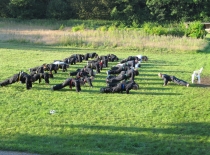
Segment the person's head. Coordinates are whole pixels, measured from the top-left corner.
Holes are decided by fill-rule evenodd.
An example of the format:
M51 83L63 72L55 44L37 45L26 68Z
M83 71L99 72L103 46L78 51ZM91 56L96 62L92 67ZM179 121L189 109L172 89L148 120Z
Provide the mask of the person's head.
M162 74L160 73L157 74L159 75L157 76L162 77Z

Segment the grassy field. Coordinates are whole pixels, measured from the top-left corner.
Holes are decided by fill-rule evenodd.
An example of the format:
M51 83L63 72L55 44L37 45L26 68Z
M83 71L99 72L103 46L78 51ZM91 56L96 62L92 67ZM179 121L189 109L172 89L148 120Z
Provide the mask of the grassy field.
M149 61L141 64L140 75L134 80L140 85L140 89L129 94L100 94L99 89L106 86L105 81L107 68L97 75L93 84L94 88L82 87L82 92L78 94L73 90L66 88L60 91L51 92L50 88L52 85L63 82L68 77L68 73L59 71L49 85L34 83L32 90L26 90L24 85L17 83L4 87L0 87L0 149L5 150L14 150L46 154L134 154L205 154L209 154L210 150L210 140L209 136L210 120L209 111L210 113L209 84L191 84L189 88L171 83L167 87L162 87L163 81L156 76L158 72L174 75L189 82L191 81L191 75L193 70L198 69L202 66L204 67L202 78L209 78L209 71L210 67L209 60L210 55L206 53L183 54L163 53L115 50L96 50L54 46L43 46L26 44L0 43L1 48L0 51L1 55L0 78L1 81L22 70L28 72L28 69L44 63L49 63L56 59L62 59L74 53L79 53L96 52L100 55L104 54L113 53L122 59L130 55L142 54L149 56ZM85 65L85 62L76 65L70 66L69 71L72 71ZM51 115L49 110L56 110L55 114ZM115 62L109 64L109 68L117 63Z
M60 71L56 74L54 79L50 79L50 85L45 85L43 80L39 85L36 81L31 90L26 90L24 85L17 83L4 87L0 87L0 150L11 150L23 152L39 153L45 155L120 155L167 155L171 154L176 155L209 155L210 149L210 97L210 54L209 45L203 46L203 40L198 51L188 52L178 50L175 52L169 49L149 48L136 49L100 48L90 48L66 46L49 45L15 41L12 42L7 40L1 39L0 44L0 82L22 70L28 72L29 68L38 66L44 63L50 63L57 59L62 59L74 54L84 54L90 52L95 52L101 55L113 53L121 59L131 55L145 55L149 57L149 62L143 62L141 68L139 69L140 75L135 78L140 87L138 91L131 90L129 94L102 94L99 92L100 88L105 86L106 71L118 62L109 63L109 67L104 69L100 74L97 74L93 84L93 88L83 85L81 93L76 93L75 89L71 90L67 87L59 91L50 91L51 86L62 82L69 77L69 72L73 71L84 66L86 62L79 63L70 67L67 72ZM159 72L173 75L190 83L190 87L181 86L171 83L167 86L163 87L163 80L158 77ZM201 84L191 84L191 75L193 71L201 68L204 67L201 78ZM50 110L55 110L55 114L50 114ZM159 45L158 38L155 42Z

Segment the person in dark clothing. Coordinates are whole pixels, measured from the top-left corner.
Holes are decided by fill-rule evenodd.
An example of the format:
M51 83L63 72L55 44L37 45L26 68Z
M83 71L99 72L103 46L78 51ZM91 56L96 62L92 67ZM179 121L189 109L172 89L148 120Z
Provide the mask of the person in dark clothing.
M120 63L126 63L124 62L135 60L133 61L137 60L135 61L140 61L140 59L136 56L129 56L129 57L125 59L120 61Z
M107 83L116 83L123 80L127 80L129 78L133 81L135 76L139 75L139 74L138 70L130 69L126 71L121 71L121 73L117 76L108 76L106 80Z
M104 67L108 67L108 56L97 56L96 61L98 61L102 63L103 63Z
M68 64L72 64L70 65L76 64L77 59L74 57L67 57L69 58L64 58L63 61L64 62Z
M87 66L83 66L85 67L81 69L77 69L76 71L72 72L69 73L69 76L76 76L78 72L82 71L83 72L87 72L89 76L95 76L95 73L92 68L88 68Z
M101 71L103 67L103 63L96 61L88 61L87 64L88 69L89 68L96 69L96 73L100 73L100 69Z
M84 56L84 60L88 60L90 58L95 58L99 55L98 54L94 52L95 53L86 53Z
M50 73L49 72L49 77L53 78L52 70L53 71L55 72L53 73L57 73L58 67L56 64L43 64L44 70L45 71L49 71Z
M113 86L105 87L100 89L100 92L103 93L115 93L115 92L119 93L119 92L123 93L123 91L126 91L127 94L129 94L129 91L132 89L136 90L139 89L139 85L136 83L134 82L136 81L131 80L131 81L124 82L126 81L124 81Z
M56 64L59 69L62 69L63 72L66 72L68 67L70 66L66 63L62 61L56 60L54 60L53 64Z
M164 80L164 82L163 86L165 86L169 83L168 82L174 81L173 82L179 85L181 85L189 87L189 83L187 83L187 82L177 78L178 77L168 75L166 74L158 73L158 76Z
M111 68L112 69L107 71L107 75L114 74L120 74L121 71L126 71L130 69L130 68L131 67L122 65L120 66L115 66Z
M20 71L18 74L15 74L11 77L7 79L0 83L1 86L4 86L15 83L15 82L19 82L27 84L26 85L26 89L28 89L32 88L32 77L28 74L25 72Z
M126 62L125 62L121 64L118 65L133 67L134 68L135 68L137 63L138 64L140 63L136 60L131 60ZM138 65L137 68L139 67Z
M74 87L76 88L76 92L80 92L81 91L80 80L81 79L71 78L67 78L63 83L55 85L51 87L51 90L59 90L67 86L69 86L69 87L71 90L73 86Z
M29 71L31 74L42 73L44 73L44 67L42 66L37 66L39 67L30 68Z
M38 80L39 80L39 83L41 83L41 79L44 79L46 84L49 84L49 75L46 71L45 73L39 73L35 74L31 77L34 77L32 78L32 82L34 82Z
M116 60L117 62L119 59L116 55L112 54L108 54L107 57L108 57L108 61L113 62Z

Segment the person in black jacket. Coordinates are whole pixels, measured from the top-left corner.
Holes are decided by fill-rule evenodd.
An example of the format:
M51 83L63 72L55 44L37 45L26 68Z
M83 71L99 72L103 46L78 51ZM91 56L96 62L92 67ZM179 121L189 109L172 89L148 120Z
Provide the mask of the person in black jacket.
M107 57L108 55L108 61L113 62L116 60L117 62L119 59L116 55L112 54L108 54Z
M99 61L97 61L91 60L93 61L89 61L88 60L87 65L86 67L94 69L96 69L96 73L100 73L100 69L101 71L103 67L103 63Z
M139 89L139 85L136 83L134 82L136 81L130 80L132 81L128 81L126 82L124 81L120 83L116 84L112 86L101 88L100 91L102 93L117 93L115 92L119 93L119 92L123 93L123 91L126 91L127 94L129 94L129 91L132 89L136 90Z
M41 73L33 74L34 75L31 74L33 78L32 77L32 82L34 82L38 80L39 80L39 83L41 83L41 79L44 79L46 84L49 84L49 75L46 71L45 73Z
M86 53L84 56L84 60L88 60L90 58L95 58L99 55L98 54L94 52L92 53Z
M107 71L107 75L114 74L120 74L122 70L123 71L126 71L130 69L130 67L129 66L122 65L118 66L115 66L111 68L112 69Z
M166 74L158 73L158 76L164 80L164 82L163 86L165 86L169 83L168 82L174 81L173 82L179 85L181 85L189 87L189 83L186 82L186 81L176 78L178 77L168 75Z
M7 79L0 83L1 86L4 86L15 83L15 82L19 82L27 84L26 85L26 89L30 90L28 89L32 88L32 81L33 81L31 76L25 72L21 71L17 74L15 74L11 77Z
M134 69L136 70L132 69L130 69L126 71L121 71L121 73L117 76L108 76L106 80L107 83L116 83L123 80L127 80L129 78L133 81L135 76L139 75L139 74L138 70Z
M59 90L67 86L69 86L69 87L71 90L73 86L74 87L76 88L76 92L80 92L81 91L80 80L81 79L71 78L67 78L63 83L57 84L51 87L51 90Z
M120 63L126 63L124 62L135 60L133 61L137 60L135 61L140 61L139 57L135 56L129 56L129 57L120 61Z

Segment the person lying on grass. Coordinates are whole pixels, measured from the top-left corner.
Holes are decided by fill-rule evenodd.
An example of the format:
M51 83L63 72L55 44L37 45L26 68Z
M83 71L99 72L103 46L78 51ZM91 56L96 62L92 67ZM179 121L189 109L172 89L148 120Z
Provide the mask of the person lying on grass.
M178 77L168 75L166 74L158 73L158 76L164 80L164 82L163 86L165 86L169 83L168 82L174 81L173 82L179 85L181 85L189 87L189 83L186 82L186 81L176 78Z
M27 84L26 85L26 89L28 90L32 88L32 83L33 79L32 81L32 76L26 73L26 72L21 71L17 74L15 74L11 77L7 79L2 82L0 82L0 86L4 86L15 83L15 82L19 82Z
M114 83L119 82L123 80L128 80L126 79L130 78L130 80L134 80L134 77L139 75L139 73L137 69L130 69L126 71L121 71L119 75L117 76L108 76L106 80L107 83Z
M128 81L126 82L124 81L117 84L114 84L111 86L100 88L100 92L103 93L119 93L119 92L123 93L125 90L128 95L130 93L128 92L132 89L136 90L139 89L139 85L136 83L134 82L136 81L130 80L132 81Z

